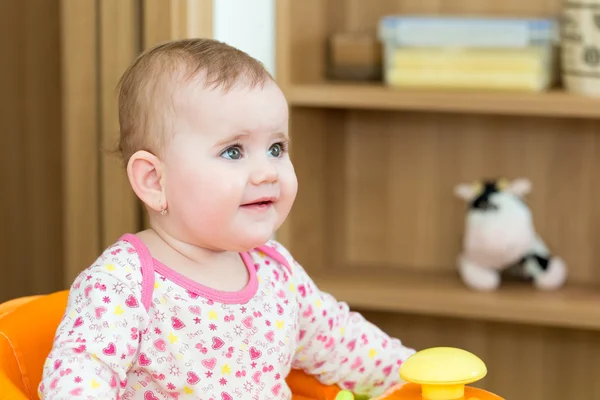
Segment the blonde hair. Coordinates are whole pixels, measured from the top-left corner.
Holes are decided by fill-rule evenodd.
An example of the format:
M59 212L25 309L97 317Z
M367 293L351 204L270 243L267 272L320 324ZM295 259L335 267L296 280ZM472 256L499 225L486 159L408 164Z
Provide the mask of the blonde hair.
M158 155L168 139L169 124L174 114L173 97L178 88L200 73L205 87L227 91L238 85L252 86L262 85L267 81L273 79L262 63L237 48L212 39L197 38L172 41L157 45L140 54L124 73L118 84L118 94L120 134L118 150L125 162L138 150L146 150Z

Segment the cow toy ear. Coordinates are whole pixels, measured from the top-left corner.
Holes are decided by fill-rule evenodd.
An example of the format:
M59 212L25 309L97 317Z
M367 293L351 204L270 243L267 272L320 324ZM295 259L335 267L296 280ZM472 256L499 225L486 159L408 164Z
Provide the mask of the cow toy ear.
M531 192L531 182L526 178L519 178L514 180L510 183L506 189L506 191L514 194L520 197L522 197Z
M470 184L462 183L455 186L454 190L454 194L458 197L466 201L470 201L474 199L480 191L480 186L478 183Z

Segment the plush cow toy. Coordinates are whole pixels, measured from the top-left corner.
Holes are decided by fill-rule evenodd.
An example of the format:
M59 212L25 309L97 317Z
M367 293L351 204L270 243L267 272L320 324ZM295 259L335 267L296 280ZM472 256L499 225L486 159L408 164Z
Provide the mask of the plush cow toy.
M530 210L523 199L531 187L529 180L522 178L509 182L504 179L485 181L474 184L460 184L455 187L454 194L468 203L463 242L463 251L458 260L460 277L467 286L473 289L484 291L492 291L499 287L503 275L531 281L538 289L551 290L561 287L565 283L567 274L565 263L559 258L551 254L535 230Z

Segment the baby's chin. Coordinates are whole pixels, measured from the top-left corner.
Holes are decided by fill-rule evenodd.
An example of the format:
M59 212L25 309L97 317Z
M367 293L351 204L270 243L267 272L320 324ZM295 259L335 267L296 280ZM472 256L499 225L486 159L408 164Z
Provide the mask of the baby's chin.
M263 233L254 233L250 235L238 235L234 243L231 243L231 247L230 251L234 251L238 252L249 251L265 244L273 237L274 231L271 231Z
M251 224L236 224L235 228L231 229L231 244L237 248L237 251L247 251L263 245L273 238L273 237L282 224L281 218L274 218L276 219L266 220L259 223Z

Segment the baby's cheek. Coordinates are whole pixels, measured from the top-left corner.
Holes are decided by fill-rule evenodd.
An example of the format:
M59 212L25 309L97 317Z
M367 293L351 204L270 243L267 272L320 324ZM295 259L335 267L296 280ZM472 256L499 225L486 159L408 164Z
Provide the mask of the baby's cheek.
M280 177L280 197L279 201L277 205L277 214L278 219L277 224L277 228L281 225L288 215L292 208L296 197L298 188L298 184L295 175L288 176L281 179Z
M293 202L293 200L296 196L298 188L298 184L297 177L294 170L293 165L290 163L282 165L280 169L278 174L278 178L280 183L281 192L281 196L291 198Z
M294 181L290 183L289 188L286 189L287 193L286 194L287 200L289 203L289 207L291 207L295 200L297 194L298 188L298 184L296 180L294 180Z

